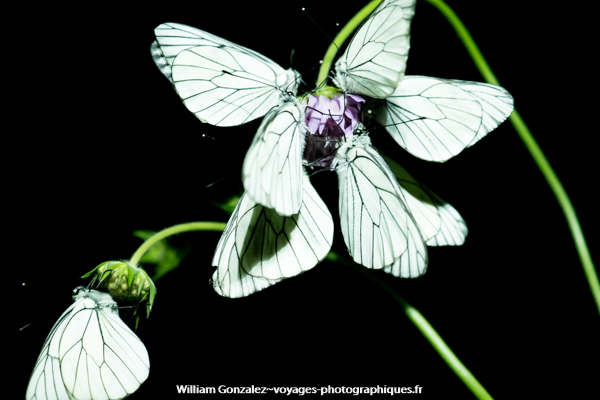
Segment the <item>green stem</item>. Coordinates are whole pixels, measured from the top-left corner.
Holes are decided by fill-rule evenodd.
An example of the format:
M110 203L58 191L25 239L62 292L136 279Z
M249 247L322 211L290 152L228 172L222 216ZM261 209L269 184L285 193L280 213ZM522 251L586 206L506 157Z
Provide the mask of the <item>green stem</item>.
M336 36L326 52L321 65L316 83L318 88L325 82L329 74L333 60L339 48L353 32L371 13L379 4L383 0L373 0L365 6L348 22Z
M180 233L194 231L223 231L226 225L224 222L211 222L203 221L201 222L193 222L180 224L169 227L158 232L149 238L138 248L130 259L130 263L137 266L143 255L157 242L169 236Z
M554 194L565 216L579 256L587 281L600 314L600 283L584 236L574 208L565 190L544 154L515 108L509 119L533 158L546 180ZM425 0L437 8L447 19L453 27L485 80L490 83L500 85L498 81L482 54L464 25L451 8L446 5L442 0Z
M333 262L338 262L352 267L352 269L366 277L381 288L398 302L407 316L420 331L455 373L476 396L477 398L487 400L492 398L482 385L478 381L451 350L448 346L420 312L409 304L390 287L384 282L364 268L358 267L352 262L340 256L334 252L329 252L327 259ZM170 227L158 232L146 240L133 255L130 261L133 265L137 265L145 252L157 242L169 236L180 233L192 231L223 231L227 224L223 222L192 222L177 225Z
M350 267L356 272L368 279L392 297L400 306L405 314L421 333L429 342L451 369L464 383L478 399L486 400L493 399L490 395L474 376L458 358L440 336L419 311L408 303L389 286L374 274L350 261L331 251L327 257L328 260L341 263Z

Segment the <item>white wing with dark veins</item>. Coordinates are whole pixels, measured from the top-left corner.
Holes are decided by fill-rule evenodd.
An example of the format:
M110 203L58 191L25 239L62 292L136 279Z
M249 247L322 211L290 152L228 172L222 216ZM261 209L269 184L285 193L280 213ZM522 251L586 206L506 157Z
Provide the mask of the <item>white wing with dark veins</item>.
M427 264L427 249L418 227L410 212L396 179L383 159L371 145L368 136L353 136L338 150L336 170L339 178L339 207L341 228L347 248L354 261L368 268L381 269L400 277L411 278L419 276L425 272Z
M138 337L123 323L118 314L117 305L107 293L82 288L74 297L75 302L60 317L47 338L30 379L26 395L27 400L57 399L62 400L106 399L111 400L122 399L135 392L148 377L150 365L147 350Z
M415 12L415 0L384 0L356 32L343 55L339 58L335 66L336 72L335 80L339 87L347 93L360 94L375 98L386 98L393 92L404 75L410 44L410 24Z
M166 23L155 28L156 40L151 47L151 54L160 71L171 81L186 107L203 122L218 126L232 126L242 124L263 116L273 107L281 103L281 98L289 93L295 94L299 83L299 74L291 69L285 70L273 61L254 51L198 29L180 24Z
M218 243L212 264L218 268L213 275L213 285L216 292L222 296L235 298L247 296L287 278L295 276L312 268L325 258L331 247L333 236L333 220L327 208L310 183L309 179L304 173L302 204L298 213L291 216L282 216L273 210L257 204L245 193L240 199Z
M305 141L305 134L304 113L298 102L294 100L274 108L265 116L247 153L244 162L242 172L242 180L247 193L255 202L272 209L281 215L290 216L299 212L301 206L303 190L302 191L303 175L302 157Z
M456 155L466 148L471 146L504 121L513 110L513 97L503 88L492 84L442 79L420 76L406 76L387 100L384 109L378 112L377 119L400 145L415 156L430 161L443 162Z
M398 181L404 197L414 219L421 232L423 238L429 246L458 246L464 243L468 230L464 220L454 208L435 194L425 186L412 177L406 170L391 159L384 156L385 160Z

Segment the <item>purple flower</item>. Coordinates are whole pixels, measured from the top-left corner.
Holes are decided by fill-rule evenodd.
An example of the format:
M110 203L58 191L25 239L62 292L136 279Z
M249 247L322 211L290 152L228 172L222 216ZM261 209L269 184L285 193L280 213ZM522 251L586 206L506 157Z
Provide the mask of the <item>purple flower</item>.
M337 148L334 143L342 141L351 135L358 124L362 119L361 108L365 101L360 95L336 93L328 95L316 95L308 94L302 103L305 107L305 121L308 128L303 158L311 166L329 167L334 158Z

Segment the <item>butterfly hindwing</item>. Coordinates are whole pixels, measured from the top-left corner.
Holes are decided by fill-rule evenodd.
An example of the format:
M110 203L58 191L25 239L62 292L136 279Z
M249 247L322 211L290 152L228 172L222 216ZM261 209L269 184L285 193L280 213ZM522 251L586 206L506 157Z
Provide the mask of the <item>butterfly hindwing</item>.
M449 204L443 200L422 184L411 176L404 168L388 157L383 157L399 183L403 196L414 219L421 232L423 238L429 246L442 246L446 245L455 246L461 245L464 243L468 230L464 221L458 212Z
M219 241L213 260L213 265L218 267L213 276L213 286L220 295L233 298L247 296L282 280L299 274L312 268L325 258L331 247L333 236L333 220L327 208L310 183L309 178L303 173L303 192L301 208L297 214L290 216L282 216L273 210L256 203L246 193L241 197Z

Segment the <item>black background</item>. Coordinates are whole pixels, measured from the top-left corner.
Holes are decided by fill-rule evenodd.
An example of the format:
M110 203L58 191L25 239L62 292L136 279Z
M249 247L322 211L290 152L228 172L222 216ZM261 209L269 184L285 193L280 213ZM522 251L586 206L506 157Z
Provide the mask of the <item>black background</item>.
M201 124L185 107L151 60L149 49L155 27L163 22L178 22L194 26L258 51L288 69L293 48L293 64L310 88L330 40L300 11L302 6L331 38L358 10L363 2L221 2L214 4L170 1L166 3L37 8L15 12L6 32L5 79L10 104L5 115L4 174L6 227L4 271L17 273L10 309L17 316L10 330L35 322L18 335L16 385L23 393L41 346L54 321L70 303L71 289L83 282L77 278L104 260L128 259L141 242L130 234L134 229L160 229L178 223L203 220L227 221L228 215L205 200L241 190L240 165L259 122L235 128L216 128ZM385 135L372 136L373 142L457 209L470 227L466 245L456 248L431 248L428 273L416 281L377 274L423 314L494 398L545 397L550 394L578 398L597 391L600 320L560 207L512 126L506 122L471 149L443 164L428 163L410 156ZM181 267L159 280L155 309L137 332L149 350L152 366L149 380L130 398L177 398L175 384L207 386L422 386L425 398L472 398L469 392L392 300L349 267L325 262L308 272L249 297L233 300L219 297L208 283L213 271L211 259L220 234L207 232L179 236L195 246ZM586 8L566 9L564 3L551 2L537 8L523 8L520 2L450 2L471 32L503 86L514 96L516 105L570 195L594 256L598 261L594 186L597 182L595 106L597 102L596 64L589 60L592 27ZM429 3L419 2L413 24L407 74L483 81L448 22ZM312 180L337 222L337 183L335 174L319 174ZM338 226L333 249L346 255ZM205 133L220 141L202 138Z

